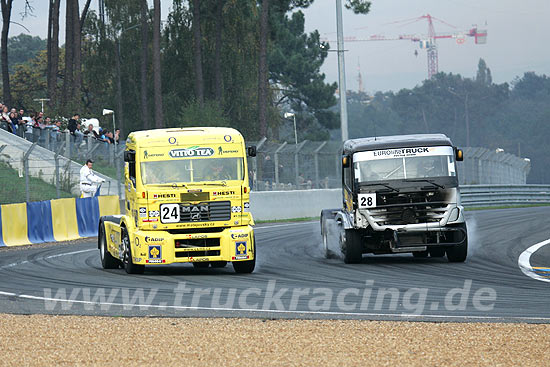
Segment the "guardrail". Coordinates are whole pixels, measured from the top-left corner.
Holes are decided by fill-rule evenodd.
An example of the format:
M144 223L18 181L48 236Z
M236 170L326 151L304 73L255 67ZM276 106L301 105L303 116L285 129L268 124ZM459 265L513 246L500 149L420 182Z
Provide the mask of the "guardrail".
M462 203L466 207L480 207L491 206L514 205L550 204L550 185L467 185L460 186Z
M267 220L288 219L304 217L317 217L322 209L342 207L342 189L319 189L317 190L275 191L251 192L251 208L254 218L258 220ZM515 205L550 204L550 185L460 185L462 204L466 207L485 207Z

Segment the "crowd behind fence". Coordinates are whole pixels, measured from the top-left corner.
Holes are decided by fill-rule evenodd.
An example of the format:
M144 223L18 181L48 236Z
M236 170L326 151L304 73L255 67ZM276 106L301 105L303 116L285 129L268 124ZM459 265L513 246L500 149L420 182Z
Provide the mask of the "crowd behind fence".
M33 134L28 134L24 138L5 131L0 131L0 181L2 196L0 200L2 204L28 201L47 200L64 197L80 195L79 184L79 172L86 159L91 158L95 160L95 164L113 168L111 178L101 175L106 181L102 186L101 195L116 195L123 196L123 189L120 184L122 173L122 159L124 146L102 142L90 137L78 141L75 136L63 131L54 131L47 129L33 128ZM41 184L36 183L36 179L40 180Z

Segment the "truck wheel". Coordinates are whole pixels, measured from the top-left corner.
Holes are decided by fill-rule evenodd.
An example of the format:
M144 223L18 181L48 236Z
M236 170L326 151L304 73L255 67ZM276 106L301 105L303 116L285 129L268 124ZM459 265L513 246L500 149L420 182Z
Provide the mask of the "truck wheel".
M444 257L445 255L445 248L439 247L435 247L437 248L432 248L428 250L431 257Z
M131 247L128 234L126 228L122 227L121 230L123 247L124 249L123 262L122 260L125 271L129 274L143 274L145 269L145 265L138 265L133 263L132 255L131 251Z
M324 216L322 212L321 217L321 232L323 244L323 249L325 258L329 258L330 256L329 252L328 239L328 230L325 216Z
M342 232L341 237L341 247L344 254L344 263L349 264L360 263L362 260L362 250L361 237L359 232L355 230L351 229L347 229Z
M255 235L254 237L254 241L253 245L254 251L253 250L254 255L254 259L253 260L243 261L237 261L232 263L233 265L234 271L237 273L251 273L254 271L256 259L257 257Z
M329 229L328 220L334 220L334 213L338 209L326 209L321 211L320 221L321 229L321 233L323 244L323 249L325 258L331 258L333 254L329 247Z
M214 261L210 263L212 268L222 268L226 267L227 263L227 261Z
M448 247L446 251L448 260L450 262L463 262L466 260L467 256L468 244L468 240L466 224L465 223L460 227L466 231L466 238L463 243L459 245L455 245ZM453 240L456 241L460 240L462 237L462 235L457 233L453 236Z
M98 244L102 266L105 269L115 269L119 267L119 261L110 254L107 248L107 246L104 221L100 220L98 234Z

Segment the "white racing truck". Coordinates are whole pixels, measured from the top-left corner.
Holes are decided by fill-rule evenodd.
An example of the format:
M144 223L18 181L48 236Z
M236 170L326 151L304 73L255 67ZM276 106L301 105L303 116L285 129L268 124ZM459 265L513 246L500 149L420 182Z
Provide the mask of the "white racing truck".
M342 175L343 207L339 209L329 209L321 211L321 231L327 258L330 254L329 238L336 233L345 263L360 263L364 253L382 254L411 253L416 257L447 257L450 262L464 262L467 256L468 241L466 224L460 200L456 162L464 160L462 151L453 146L449 138L442 134L424 134L354 139L345 141L343 148Z

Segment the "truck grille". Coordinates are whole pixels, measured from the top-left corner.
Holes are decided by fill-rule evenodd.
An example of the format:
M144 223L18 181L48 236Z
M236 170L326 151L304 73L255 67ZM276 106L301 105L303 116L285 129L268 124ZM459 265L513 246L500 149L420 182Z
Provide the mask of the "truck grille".
M226 221L231 219L231 201L217 201L215 202L202 202L198 204L194 204L186 203L180 204L180 222L194 222L217 221Z
M400 225L439 222L444 216L448 208L448 192L441 190L436 191L431 191L404 193L399 193L377 194L377 207L368 210L368 213L378 225Z
M412 204L405 206L388 206L381 208L369 209L368 213L378 225L399 225L423 223L438 222L444 217L448 204L444 203L437 204L435 203L424 203L420 204Z

